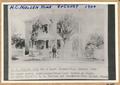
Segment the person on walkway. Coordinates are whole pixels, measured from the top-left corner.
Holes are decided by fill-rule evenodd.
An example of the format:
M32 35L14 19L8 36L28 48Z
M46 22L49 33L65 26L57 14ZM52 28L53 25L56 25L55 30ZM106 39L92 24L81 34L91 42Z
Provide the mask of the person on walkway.
M55 48L55 44L52 49L53 57L54 58L56 58L56 53L57 49Z

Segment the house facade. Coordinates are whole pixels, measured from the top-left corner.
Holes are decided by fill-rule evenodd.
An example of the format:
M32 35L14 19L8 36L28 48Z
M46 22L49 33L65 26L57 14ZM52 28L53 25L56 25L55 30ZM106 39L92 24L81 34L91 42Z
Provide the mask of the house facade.
M26 32L25 39L26 37L25 42L25 47L26 51L29 51L29 54L31 49L34 54L36 52L33 52L37 50L38 52L43 50L45 50L43 51L48 50L48 52L51 52L52 51L52 47L55 46L57 50L58 49L59 51L60 47L61 49L63 45L63 41L61 36L57 34L57 24L54 20L54 22L48 21L43 23L41 22L38 23L37 19L36 21L34 20L29 20L25 22L26 30Z

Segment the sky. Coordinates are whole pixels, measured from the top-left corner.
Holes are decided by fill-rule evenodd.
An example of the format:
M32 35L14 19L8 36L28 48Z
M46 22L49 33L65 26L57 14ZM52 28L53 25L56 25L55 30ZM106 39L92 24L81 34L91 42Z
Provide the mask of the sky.
M98 32L97 31L102 33L103 31L104 33L104 27L105 29L107 22L106 24L107 16L107 4L106 6L104 5L99 5L95 6L98 8L94 9L73 9L75 10L71 9L58 9L60 10L56 9L36 9L32 10L32 9L27 10L29 9L24 10L20 9L9 10L9 15L8 13L9 19L9 29L11 30L11 34L19 33L24 37L26 32L25 31L26 27L25 29L25 21L31 20L36 18L40 18L45 21L45 19L49 17L58 19L59 18L63 15L68 14L72 15L76 18L79 23L80 28L82 29L83 35L94 31Z

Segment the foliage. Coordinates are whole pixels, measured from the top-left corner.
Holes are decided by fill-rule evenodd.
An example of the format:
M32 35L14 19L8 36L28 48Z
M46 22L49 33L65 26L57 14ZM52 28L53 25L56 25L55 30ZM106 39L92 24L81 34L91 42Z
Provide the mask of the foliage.
M65 42L65 41L69 39L71 35L72 36L74 32L73 30L75 29L74 24L75 24L74 20L75 21L73 17L74 16L66 15L61 18L59 20L57 24L57 29L61 31L57 33L63 38L64 44Z
M85 48L86 54L87 57L94 58L94 53L95 49L102 49L104 44L104 41L103 36L95 33L95 34L90 35L90 37L87 43Z
M18 34L14 34L16 35L13 35L11 41L12 39L12 45L15 45L16 48L21 48L25 47L25 39L21 38Z

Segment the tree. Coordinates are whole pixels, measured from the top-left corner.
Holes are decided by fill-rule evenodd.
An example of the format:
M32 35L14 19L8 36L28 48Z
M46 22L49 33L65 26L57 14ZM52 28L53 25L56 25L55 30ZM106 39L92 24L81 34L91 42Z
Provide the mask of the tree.
M94 55L94 51L98 49L102 49L104 44L104 39L102 35L95 33L96 34L91 34L86 44L85 51L86 51L86 55L89 59L90 58L96 59Z
M64 44L66 41L67 40L74 34L74 30L76 27L75 26L76 22L75 24L75 18L74 17L69 15L66 15L64 16L58 20L57 27L58 32L57 33L63 38Z

